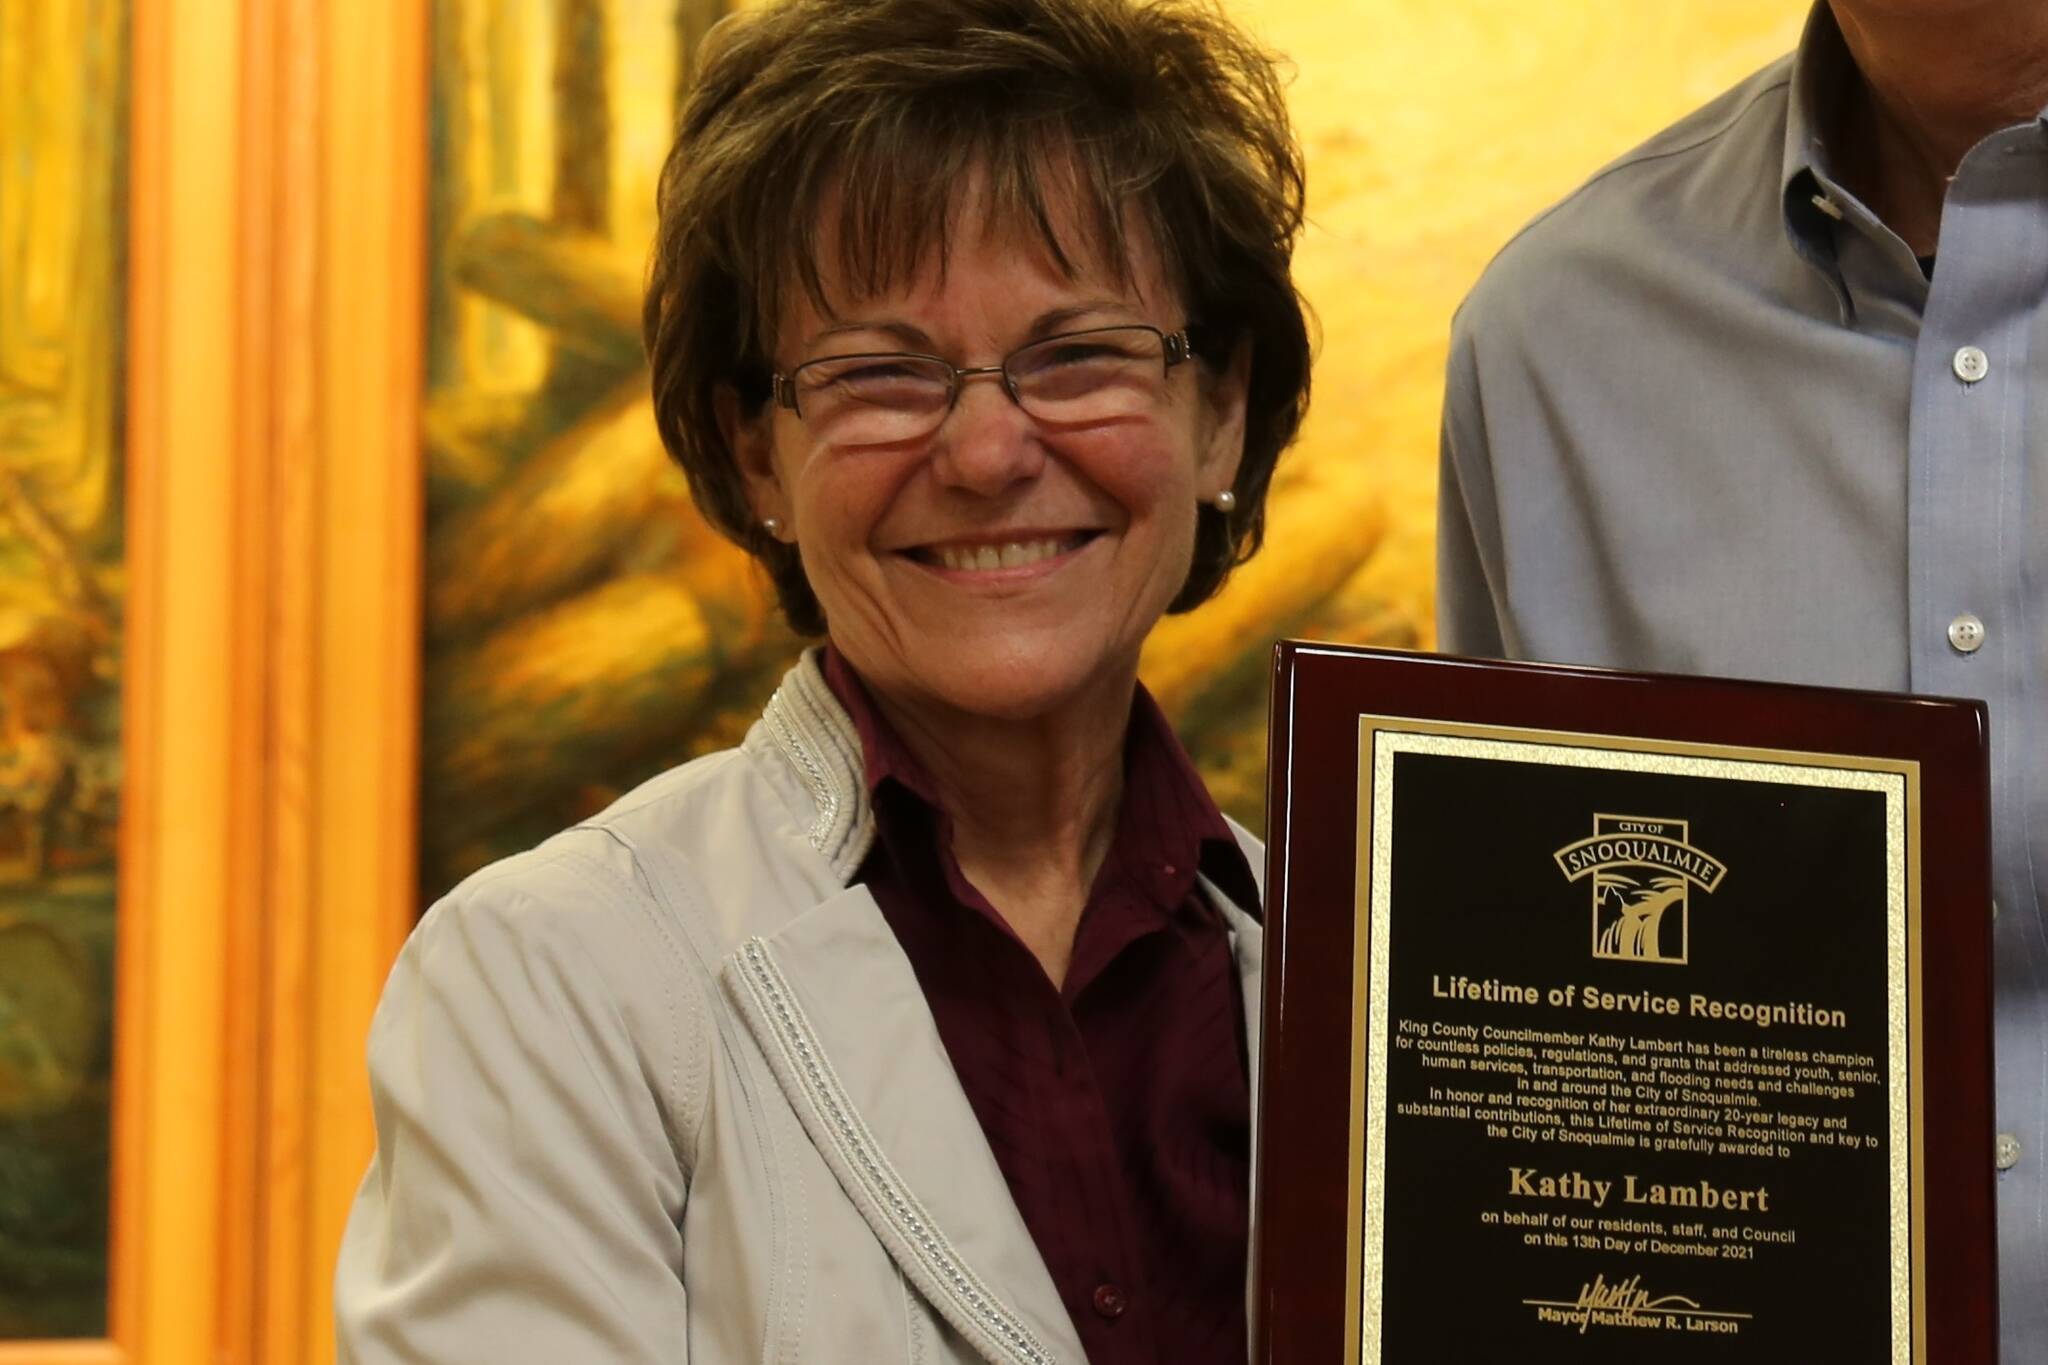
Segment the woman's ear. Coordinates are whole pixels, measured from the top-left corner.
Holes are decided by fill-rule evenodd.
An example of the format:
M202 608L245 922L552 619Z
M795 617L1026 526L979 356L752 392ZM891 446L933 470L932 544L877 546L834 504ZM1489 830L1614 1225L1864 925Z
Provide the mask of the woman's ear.
M1212 371L1202 362L1195 363L1201 382L1204 429L1198 433L1198 495L1205 501L1233 487L1244 454L1251 344L1248 338L1241 337L1234 345L1227 363L1219 370Z
M790 500L774 461L773 425L775 408L772 400L763 402L750 412L733 386L721 384L714 397L714 406L719 429L742 480L749 506L756 524L775 523L777 539L789 539L792 522Z

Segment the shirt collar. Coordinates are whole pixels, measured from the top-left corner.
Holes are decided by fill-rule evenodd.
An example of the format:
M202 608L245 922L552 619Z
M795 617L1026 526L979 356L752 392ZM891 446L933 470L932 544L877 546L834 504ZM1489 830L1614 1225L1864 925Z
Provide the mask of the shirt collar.
M1826 177L1827 161L1824 134L1854 72L1853 61L1827 0L1817 0L1807 19L1793 63L1783 151L1782 182L1789 195L1792 186L1806 176Z
M1835 258L1833 224L1842 218L1828 164L1825 135L1854 72L1853 60L1827 0L1815 0L1793 61L1781 165L1781 199L1786 230L1796 252L1829 277L1848 323L1854 308Z
M1832 172L1826 138L1833 125L1833 115L1858 77L1853 59L1828 0L1816 0L1809 14L1793 61L1781 165L1781 199L1786 230L1795 250L1829 278L1840 303L1845 324L1853 319L1856 310L1836 258L1834 226L1844 218L1843 200L1847 197ZM2048 132L2048 107L2036 117L2044 132Z
M1154 804L1190 828L1199 846L1197 866L1235 905L1257 918L1260 904L1257 882L1230 825L1216 805L1162 710L1141 683L1136 686L1125 746L1126 792L1141 786ZM871 802L880 808L879 794L885 784L895 784L930 809L940 809L936 788L929 774L874 703L862 679L837 649L827 644L822 658L825 681L852 721L861 744L865 786Z

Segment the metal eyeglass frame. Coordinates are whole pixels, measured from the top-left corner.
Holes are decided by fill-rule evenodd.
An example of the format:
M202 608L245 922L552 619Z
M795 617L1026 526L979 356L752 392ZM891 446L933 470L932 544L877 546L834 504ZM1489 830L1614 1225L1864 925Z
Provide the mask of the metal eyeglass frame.
M948 401L938 420L943 421L956 405L965 380L985 376L1001 376L1003 390L1020 408L1024 407L1015 379L1009 372L1009 366L1020 354L1039 347L1104 333L1137 330L1149 331L1161 340L1164 361L1163 374L1194 356L1187 326L1170 332L1147 324L1127 323L1054 334L1025 343L1011 351L996 366L958 367L941 356L911 352L856 353L819 357L794 367L787 376L777 372L770 376L775 403L802 417L797 401L795 378L810 366L850 361L904 359L932 362L945 368L949 376Z

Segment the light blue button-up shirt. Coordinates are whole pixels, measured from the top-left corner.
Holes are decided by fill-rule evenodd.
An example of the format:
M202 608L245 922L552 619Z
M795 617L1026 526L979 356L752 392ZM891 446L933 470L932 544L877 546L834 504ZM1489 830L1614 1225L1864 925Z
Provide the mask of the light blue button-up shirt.
M1977 697L1989 703L1993 749L1997 1112L1998 1200L2003 1360L2009 1365L2048 1363L2048 630L2048 115L1990 135L1967 155L1948 192L1931 284L1909 248L1829 174L1824 117L1854 69L1827 5L1816 5L1799 50L1623 158L1525 230L1490 266L1455 322L1444 424L1439 554L1441 643L1450 651Z

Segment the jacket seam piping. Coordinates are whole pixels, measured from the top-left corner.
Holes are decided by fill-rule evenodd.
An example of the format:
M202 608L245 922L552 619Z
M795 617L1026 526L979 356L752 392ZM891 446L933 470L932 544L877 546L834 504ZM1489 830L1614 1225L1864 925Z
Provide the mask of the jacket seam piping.
M755 937L741 947L742 975L807 1099L825 1117L827 1132L866 1194L961 1311L983 1326L1011 1358L1032 1365L1055 1365L1055 1358L960 1258L920 1204L903 1185L842 1090L829 1061L814 1043L811 1027L764 942Z
M785 713L788 708L771 703L764 714L779 746L795 765L809 787L819 810L806 832L806 838L814 850L829 858L828 842L839 813L840 796L826 777L820 765L795 733L790 719Z
M813 657L807 655L790 671L762 714L772 739L808 787L818 809L806 832L806 840L842 880L852 876L873 840L873 821L861 791L859 749L848 722L819 673Z

